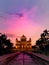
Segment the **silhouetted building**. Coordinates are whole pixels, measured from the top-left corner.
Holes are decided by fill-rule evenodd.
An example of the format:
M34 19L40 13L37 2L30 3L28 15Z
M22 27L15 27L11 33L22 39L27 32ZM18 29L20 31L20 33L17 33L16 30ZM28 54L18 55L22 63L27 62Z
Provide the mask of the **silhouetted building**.
M16 37L16 49L22 51L30 51L32 49L31 42L31 37L27 42L27 38L23 35L20 39L20 42Z

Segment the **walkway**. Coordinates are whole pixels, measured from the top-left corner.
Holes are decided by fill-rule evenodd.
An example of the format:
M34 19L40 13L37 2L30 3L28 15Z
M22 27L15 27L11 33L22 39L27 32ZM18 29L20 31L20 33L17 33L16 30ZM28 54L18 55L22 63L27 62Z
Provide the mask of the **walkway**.
M21 54L17 55L16 54L11 57L10 57L6 59L5 59L3 63L0 63L0 65L49 65L48 63L44 61L39 58L36 57L36 56L28 54L29 53L19 53Z

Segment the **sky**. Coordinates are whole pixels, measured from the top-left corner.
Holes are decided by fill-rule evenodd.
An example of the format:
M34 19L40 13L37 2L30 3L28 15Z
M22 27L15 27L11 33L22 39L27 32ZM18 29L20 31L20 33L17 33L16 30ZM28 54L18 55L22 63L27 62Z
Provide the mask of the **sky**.
M0 0L0 31L1 33L5 33L8 37L9 39L10 37L11 41L15 43L15 39L17 38L20 39L22 35L25 35L28 39L31 38L32 40L32 45L35 45L36 40L41 37L40 36L40 34L44 31L42 30L49 29L49 0Z

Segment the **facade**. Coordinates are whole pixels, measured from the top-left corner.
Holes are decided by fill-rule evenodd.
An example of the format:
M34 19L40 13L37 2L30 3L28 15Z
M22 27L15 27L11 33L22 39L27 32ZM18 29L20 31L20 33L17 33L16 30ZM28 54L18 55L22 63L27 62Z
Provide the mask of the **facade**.
M16 41L16 49L20 51L30 51L32 49L31 42L31 37L27 42L27 39L24 35L20 38L20 42L17 38Z

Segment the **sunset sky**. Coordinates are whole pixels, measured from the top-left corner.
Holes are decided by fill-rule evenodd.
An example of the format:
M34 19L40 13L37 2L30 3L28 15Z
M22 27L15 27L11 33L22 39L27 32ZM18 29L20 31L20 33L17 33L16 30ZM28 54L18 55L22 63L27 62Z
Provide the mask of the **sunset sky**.
M40 33L41 34L43 30L48 29L49 29L49 0L0 0L0 32L5 33L6 33L6 34L8 37L9 38L14 42L16 37L19 38L24 34L27 38L30 38L31 36L32 40L32 45L34 45L36 40L40 37Z

